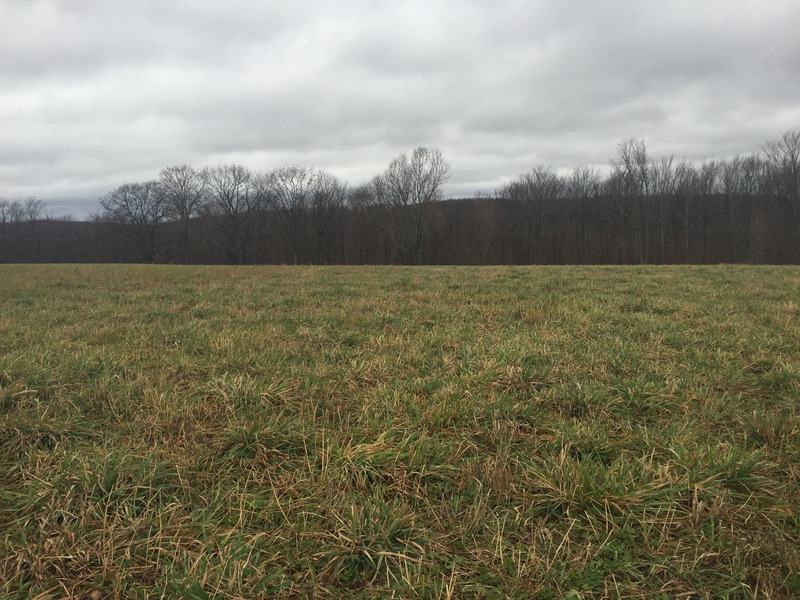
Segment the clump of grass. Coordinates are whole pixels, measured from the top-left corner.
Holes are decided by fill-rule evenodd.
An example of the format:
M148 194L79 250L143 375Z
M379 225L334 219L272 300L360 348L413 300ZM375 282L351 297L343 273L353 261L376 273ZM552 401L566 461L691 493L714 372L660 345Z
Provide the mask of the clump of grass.
M413 584L413 575L426 552L427 541L425 533L416 526L413 512L406 505L396 502L387 503L378 498L369 497L359 505L351 505L349 511L343 514L332 513L332 517L336 523L335 530L327 536L325 547L318 554L321 568L320 575L324 578L349 586L367 583L373 585L379 580L386 585Z
M755 410L751 413L740 415L739 419L744 430L745 440L748 445L764 446L780 450L786 447L800 448L798 441L800 437L800 420L796 415L792 415L785 412L772 412Z

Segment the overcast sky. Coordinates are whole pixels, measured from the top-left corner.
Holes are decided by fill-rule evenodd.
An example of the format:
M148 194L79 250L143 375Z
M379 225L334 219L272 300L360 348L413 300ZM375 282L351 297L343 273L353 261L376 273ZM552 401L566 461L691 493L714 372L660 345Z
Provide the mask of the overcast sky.
M673 154L695 158L728 156L757 150L762 143L800 125L800 3L796 0L575 1L557 0L292 1L0 0L0 196L39 196L56 213L82 217L98 209L97 198L123 183L155 178L162 167L185 162L198 166L237 162L261 171L291 163L322 168L356 185L381 172L393 157L418 145L438 146L453 166L447 195L491 192L503 182L539 164L565 169L580 164L606 165L621 139L643 136L652 154Z

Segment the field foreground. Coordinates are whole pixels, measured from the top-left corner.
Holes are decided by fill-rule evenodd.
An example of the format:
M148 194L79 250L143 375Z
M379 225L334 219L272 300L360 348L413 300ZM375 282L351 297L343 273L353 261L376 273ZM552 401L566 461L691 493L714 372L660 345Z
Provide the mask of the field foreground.
M331 268L313 267L35 266L0 266L0 597L244 598L278 596L467 598L646 597L800 597L800 269L788 267Z

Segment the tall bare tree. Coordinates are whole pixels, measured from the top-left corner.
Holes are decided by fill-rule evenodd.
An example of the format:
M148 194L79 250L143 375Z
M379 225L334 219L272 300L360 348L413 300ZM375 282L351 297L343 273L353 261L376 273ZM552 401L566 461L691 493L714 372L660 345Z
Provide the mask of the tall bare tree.
M691 260L690 245L691 237L691 224L690 213L696 193L698 177L697 171L694 165L689 161L685 159L681 159L675 167L675 194L679 202L682 201L683 212L682 217L684 256L684 262L689 263Z
M190 230L192 218L198 214L202 204L205 185L201 173L189 165L183 164L165 168L160 173L160 181L170 212L170 216L179 220L181 227L181 242L184 252L184 259L188 264L192 259L192 254Z
M520 246L517 256L517 261L537 263L539 259L539 246L543 228L547 218L546 212L565 191L564 183L555 171L550 167L538 166L508 183L497 192L498 197L504 202L510 230Z
M630 138L620 143L617 148L617 156L611 160L612 172L617 178L619 185L618 191L624 212L626 221L629 222L634 236L634 241L639 262L644 263L648 260L649 240L649 205L651 189L651 168L645 143L642 139Z
M255 212L262 207L259 196L253 186L253 176L250 170L240 165L230 164L216 167L206 167L201 173L206 192L202 210L213 232L210 238L212 244L220 250L230 264L242 264L246 259L247 243L253 228Z
M22 202L21 207L22 214L24 218L29 224L33 225L34 222L45 217L46 202L34 196L29 196Z
M565 184L566 188L565 195L578 203L577 220L575 231L576 238L575 242L577 259L580 264L586 261L589 220L589 204L596 199L600 193L602 180L599 172L593 167L582 165L574 168Z
M698 205L698 223L701 234L701 241L702 261L706 262L709 247L708 240L708 226L710 222L710 216L709 201L713 195L719 191L720 160L705 160L699 167L697 171L696 188L699 200Z
M371 185L371 197L374 203L371 213L375 220L387 235L395 251L406 261L416 265L421 261L423 245L430 232L433 209L436 202L441 200L443 194L442 187L450 177L450 166L438 149L426 147L417 147L410 156L403 152L391 162L384 173L374 178Z
M764 145L762 151L768 176L773 190L791 206L793 215L793 233L795 258L800 260L800 127L788 130L781 138L771 141Z
M99 215L102 221L115 227L132 240L141 258L147 262L154 262L156 258L155 244L157 231L168 214L168 208L162 188L156 180L142 183L131 183L121 185L99 201L104 211Z
M300 246L306 212L311 199L315 176L315 171L299 166L286 166L274 170L259 181L259 189L266 204L276 215L287 237L293 264L297 264L299 260Z
M315 261L319 264L327 263L327 249L330 244L330 238L343 227L344 214L343 210L347 196L347 186L332 174L320 171L316 171L313 175L308 206L308 225L306 231L314 248Z
M6 255L8 248L9 231L12 222L17 220L22 211L20 202L12 198L0 198L0 262L6 261Z
M342 245L343 259L345 263L359 263L364 264L381 260L387 260L378 252L378 246L375 242L378 232L383 236L383 230L375 227L375 203L373 195L373 182L366 182L348 189L345 200L346 222L343 227Z
M738 155L731 159L720 163L719 170L719 177L721 189L724 199L727 216L727 230L730 238L729 242L731 261L736 261L741 250L737 247L738 235L736 224L737 220L736 206L745 203L749 204L750 197L757 191L761 159L756 155L742 156Z
M660 260L661 264L665 262L665 238L666 208L667 204L674 196L676 180L674 166L675 161L674 156L670 155L669 156L661 157L658 161L654 161L651 166L652 192L659 208L659 240Z

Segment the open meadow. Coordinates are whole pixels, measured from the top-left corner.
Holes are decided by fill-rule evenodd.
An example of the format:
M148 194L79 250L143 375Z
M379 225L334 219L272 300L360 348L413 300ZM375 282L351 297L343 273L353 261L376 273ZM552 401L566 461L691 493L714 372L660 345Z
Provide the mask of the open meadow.
M298 597L496 598L683 597L789 598L800 594L800 267L208 267L112 265L0 265L0 595L4 598L209 598Z

